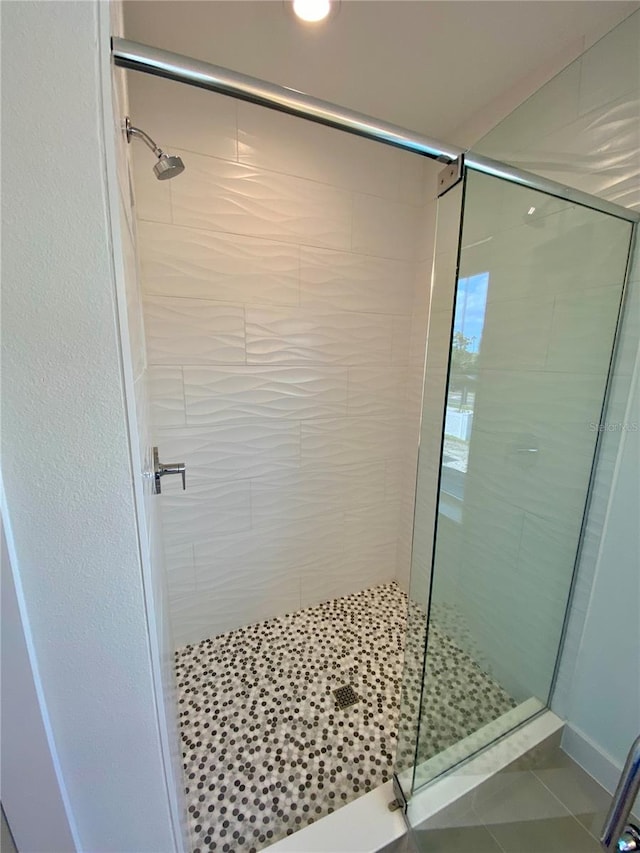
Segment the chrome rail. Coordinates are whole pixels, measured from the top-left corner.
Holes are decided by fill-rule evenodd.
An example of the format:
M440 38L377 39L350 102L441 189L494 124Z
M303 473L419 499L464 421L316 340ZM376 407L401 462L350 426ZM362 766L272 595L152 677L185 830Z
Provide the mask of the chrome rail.
M633 853L640 850L640 828L629 822L632 808L640 790L640 736L638 736L631 747L622 773L612 800L611 806L603 827L600 842L603 850L609 853Z
M431 138L418 133L286 87L281 86L197 59L121 38L112 37L112 59L117 66L166 78L253 103L383 143L446 163L452 163L463 154L468 168L498 177L635 223L640 221L640 214L636 211L524 170Z

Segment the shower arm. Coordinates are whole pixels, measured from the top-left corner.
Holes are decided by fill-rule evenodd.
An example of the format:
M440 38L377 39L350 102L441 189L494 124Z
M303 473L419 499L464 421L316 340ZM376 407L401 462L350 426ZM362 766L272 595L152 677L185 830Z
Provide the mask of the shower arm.
M159 158L163 157L164 152L154 141L149 135L139 128L133 126L130 121L129 116L125 120L125 129L127 140L130 144L132 138L140 138L155 155Z

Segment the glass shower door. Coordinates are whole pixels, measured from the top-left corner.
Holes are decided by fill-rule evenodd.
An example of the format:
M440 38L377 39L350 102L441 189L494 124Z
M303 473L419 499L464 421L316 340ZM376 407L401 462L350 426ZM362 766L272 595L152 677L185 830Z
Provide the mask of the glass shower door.
M630 223L612 215L468 168L461 181L439 198L436 252L431 300L416 497L408 631L397 774L406 798L549 705L587 502L620 309L632 228Z

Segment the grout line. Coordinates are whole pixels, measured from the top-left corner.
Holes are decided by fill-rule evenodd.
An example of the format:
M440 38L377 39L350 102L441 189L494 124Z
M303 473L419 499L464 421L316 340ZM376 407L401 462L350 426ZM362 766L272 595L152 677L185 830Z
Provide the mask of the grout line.
M532 770L530 771L542 786L562 805L567 812L576 822L582 829L587 834L599 842L599 838L592 833L588 828L578 821L576 815L566 803L552 790L544 782L537 774L536 770ZM598 810L594 810L594 812Z

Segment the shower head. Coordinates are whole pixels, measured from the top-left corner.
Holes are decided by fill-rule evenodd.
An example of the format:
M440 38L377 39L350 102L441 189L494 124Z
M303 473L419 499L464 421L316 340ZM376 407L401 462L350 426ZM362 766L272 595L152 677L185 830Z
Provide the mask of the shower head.
M169 155L163 152L153 168L156 177L160 180L165 180L173 178L183 172L185 168L183 161L179 156Z
M184 171L185 167L182 159L178 156L166 154L143 130L132 126L128 115L125 120L125 132L127 140L130 144L132 138L140 138L153 152L158 159L153 168L156 176L159 180L167 180L178 175Z

